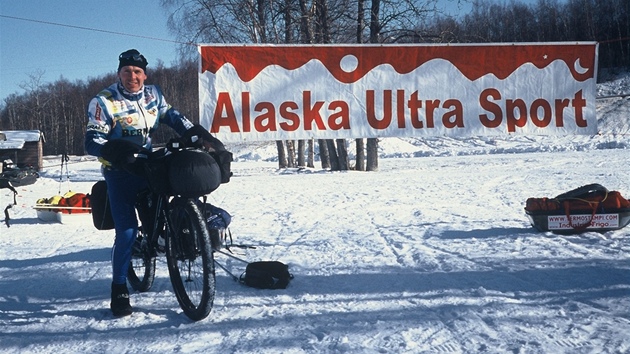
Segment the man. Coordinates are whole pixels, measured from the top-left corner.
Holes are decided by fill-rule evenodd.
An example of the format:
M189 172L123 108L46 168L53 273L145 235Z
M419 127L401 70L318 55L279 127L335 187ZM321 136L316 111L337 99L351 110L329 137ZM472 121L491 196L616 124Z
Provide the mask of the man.
M136 195L147 185L146 180L129 172L120 166L128 157L129 151L120 151L120 156L113 155L103 156L103 152L112 150L103 148L109 141L121 139L125 142L141 148L151 149L151 141L150 134L162 123L168 125L181 135L191 129L202 138L206 147L211 147L217 150L224 150L223 144L209 134L207 130L193 123L167 103L159 87L154 85L145 85L147 61L145 57L134 48L119 54L118 81L100 92L90 101L87 109L88 119L85 141L85 148L88 154L99 157L104 167L103 173L107 186L116 235L112 252L112 265L113 271L110 308L114 316L119 317L132 314L126 280L132 249L138 230L138 223L135 210Z

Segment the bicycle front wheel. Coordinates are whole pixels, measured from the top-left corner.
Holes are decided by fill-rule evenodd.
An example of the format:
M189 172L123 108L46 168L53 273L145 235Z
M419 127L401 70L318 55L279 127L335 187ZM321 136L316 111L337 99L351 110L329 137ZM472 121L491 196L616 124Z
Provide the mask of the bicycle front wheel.
M203 319L208 316L212 308L215 294L215 275L214 258L209 235L205 221L194 200L175 199L172 203L166 240L166 257L171 281L178 301L182 309L187 316L195 321Z

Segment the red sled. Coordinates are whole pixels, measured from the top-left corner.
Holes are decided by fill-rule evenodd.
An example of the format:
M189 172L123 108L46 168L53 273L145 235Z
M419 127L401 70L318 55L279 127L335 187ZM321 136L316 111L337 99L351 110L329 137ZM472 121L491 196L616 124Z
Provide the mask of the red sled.
M526 202L525 211L533 227L542 232L549 231L560 234L575 234L589 231L602 232L620 229L630 224L630 202L617 191L609 191L604 187L598 184L589 184L559 195L554 198L528 198Z

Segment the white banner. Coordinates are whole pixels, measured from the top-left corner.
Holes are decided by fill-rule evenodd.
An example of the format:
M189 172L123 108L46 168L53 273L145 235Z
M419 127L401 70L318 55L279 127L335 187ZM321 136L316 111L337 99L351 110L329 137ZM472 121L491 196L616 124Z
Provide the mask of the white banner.
M283 45L201 45L199 51L201 56L199 82L201 124L225 142L268 140L360 138L396 136L432 136L593 134L597 133L595 100L597 43L568 43L525 44L513 43L478 45L359 45L319 46Z

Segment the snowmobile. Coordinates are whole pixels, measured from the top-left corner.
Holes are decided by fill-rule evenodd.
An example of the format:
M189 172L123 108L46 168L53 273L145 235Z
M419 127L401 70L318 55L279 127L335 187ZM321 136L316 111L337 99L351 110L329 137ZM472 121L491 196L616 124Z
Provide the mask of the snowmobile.
M33 166L27 165L20 165L13 163L13 161L9 159L3 159L2 164L2 168L0 171L0 180L7 181L14 187L29 185L35 183L39 177L39 174Z

